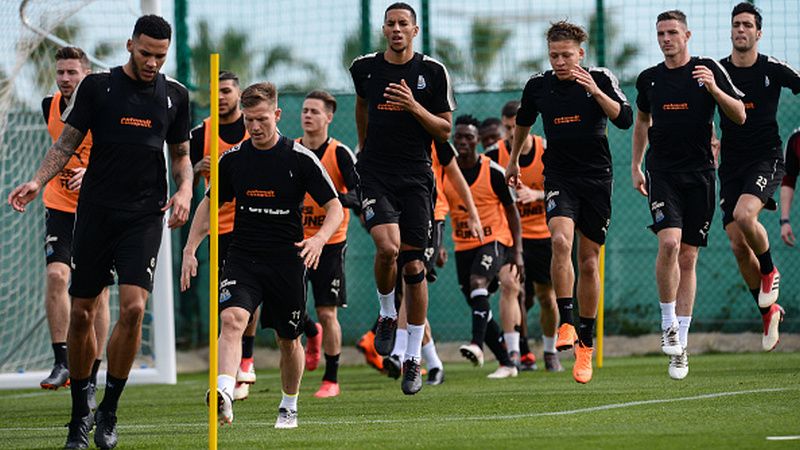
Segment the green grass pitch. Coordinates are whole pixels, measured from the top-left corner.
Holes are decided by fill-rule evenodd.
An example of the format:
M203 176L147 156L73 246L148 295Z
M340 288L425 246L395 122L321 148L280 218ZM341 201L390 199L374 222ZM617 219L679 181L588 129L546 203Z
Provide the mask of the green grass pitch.
M295 430L273 430L280 394L279 376L276 369L260 370L248 400L234 404L235 424L219 429L219 449L303 448L453 448L500 449L504 448L653 449L800 448L800 440L767 440L771 437L800 436L800 353L703 355L690 357L690 374L684 381L673 381L666 375L667 357L659 356L607 359L604 369L596 369L593 381L587 385L575 384L570 373L572 358L562 353L566 369L564 373L526 372L511 380L486 380L495 363L479 369L466 364L446 364L446 382L440 386L425 386L417 396L403 396L398 383L367 367L345 367L340 370L341 397L330 399L313 398L322 370L305 374L299 404L300 427ZM181 375L176 386L129 386L123 395L119 415L120 448L198 449L207 447L206 409L203 402L207 380L206 374ZM22 390L0 392L0 448L61 448L65 440L69 409L69 390L54 392Z

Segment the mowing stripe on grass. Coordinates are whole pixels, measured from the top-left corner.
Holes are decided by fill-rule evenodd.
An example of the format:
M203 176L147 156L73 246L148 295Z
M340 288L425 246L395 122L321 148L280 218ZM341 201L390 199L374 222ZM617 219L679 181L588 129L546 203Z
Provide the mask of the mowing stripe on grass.
M766 437L767 440L774 441L798 440L800 440L800 435L796 435L792 436L770 436Z
M723 392L676 398L645 400L619 403L569 410L506 415L454 416L438 416L433 420L446 422L470 420L475 421L503 420L540 417L545 416L569 415L646 405L690 401L709 399L748 394L779 392L793 390L789 388L767 388L750 390ZM430 421L431 417L423 417L419 418L393 419L331 420L300 420L301 424L308 425L349 425L406 423ZM171 429L176 426L206 428L206 423L202 422L195 423L178 423L156 424L119 425L118 429L153 429L169 427ZM63 426L57 427L0 427L0 432L39 431L46 431L63 430ZM261 422L239 421L236 425L261 426L272 426L275 422ZM776 437L767 437L768 440L789 440L786 438L800 438L800 436L778 436Z

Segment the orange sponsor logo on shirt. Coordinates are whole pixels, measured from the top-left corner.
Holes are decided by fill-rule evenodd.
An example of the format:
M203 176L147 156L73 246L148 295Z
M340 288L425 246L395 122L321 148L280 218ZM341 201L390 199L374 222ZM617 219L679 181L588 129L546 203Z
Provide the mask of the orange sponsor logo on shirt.
M127 125L137 127L152 128L152 121L149 119L142 119L131 117L123 117L119 120L121 125Z
M390 111L403 111L403 107L402 106L386 103L381 103L377 105L377 109L379 110Z
M744 105L746 110L751 110L756 108L755 103L753 102L745 102Z
M247 190L245 194L249 197L253 197L274 198L275 196L275 192L271 190L263 191L265 190Z
M557 125L567 124L572 123L576 123L581 121L581 116L579 115L571 115L573 116L568 116L558 117L554 119L554 124Z
M684 110L688 110L690 108L689 107L688 103L667 103L663 105L662 109L666 111Z

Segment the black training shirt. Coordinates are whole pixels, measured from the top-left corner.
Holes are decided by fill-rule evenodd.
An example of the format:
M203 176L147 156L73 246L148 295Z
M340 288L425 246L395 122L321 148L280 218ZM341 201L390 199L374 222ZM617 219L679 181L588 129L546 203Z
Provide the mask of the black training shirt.
M638 94L636 103L639 110L652 115L652 124L648 130L649 148L646 154L646 167L648 171L664 171L685 172L714 169L714 161L710 143L712 134L712 125L716 101L701 83L691 75L697 65L707 66L713 73L717 86L724 92L734 98L740 99L743 95L733 84L726 70L715 59L703 57L691 57L690 61L682 67L670 69L662 62L641 72L637 79L636 86Z
M337 196L334 186L317 157L310 150L282 135L274 147L267 150L260 150L253 147L251 139L246 140L223 155L219 163L219 204L236 199L236 206L233 235L230 247L232 252L247 256L274 259L296 258L299 251L294 244L303 240L302 207L306 191L318 204L323 205Z
M385 61L383 53L373 53L356 58L350 68L357 95L368 101L368 121L364 146L359 152L358 170L374 170L396 174L422 173L430 168L429 151L432 137L413 115L399 107L388 104L384 94L389 83L398 83L404 78L415 98L426 110L435 115L452 111L457 107L446 68L436 60L416 52L408 63L398 65Z
M800 172L800 129L797 129L788 139L786 151L786 156L785 175L782 181L782 186L786 186L795 189L798 175Z
M720 112L721 138L721 161L723 165L739 165L762 160L782 157L782 146L776 117L782 87L790 88L795 95L800 93L800 74L785 63L767 55L759 54L755 64L749 67L736 67L729 56L719 61L728 72L735 86L745 94L743 99L747 116L746 122L742 125L737 125Z
M148 212L158 211L166 204L167 188L166 163L163 148L164 143L179 144L188 141L190 124L188 91L179 82L160 74L150 84L130 79L119 66L108 72L91 74L84 78L73 95L69 106L65 112L67 123L82 133L92 131L93 143L89 162L82 184L80 201L117 209Z
M529 127L534 123L538 115L542 115L544 132L548 142L548 150L543 154L544 174L596 176L610 176L612 171L611 155L606 134L607 116L595 99L579 84L573 80L559 80L551 69L530 78L523 91L520 108L516 120L517 125ZM632 125L632 110L616 78L608 69L600 67L586 69L601 90L620 105L619 115L611 122L619 128L626 129Z

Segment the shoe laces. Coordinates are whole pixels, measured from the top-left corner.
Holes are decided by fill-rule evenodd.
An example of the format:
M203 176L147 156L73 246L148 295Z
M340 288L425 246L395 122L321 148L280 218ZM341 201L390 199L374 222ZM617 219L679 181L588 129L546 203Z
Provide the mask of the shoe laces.
M688 367L688 356L685 350L679 355L670 356L670 365L676 368L683 368Z
M290 422L296 418L297 414L297 412L286 408L279 408L278 420L282 422Z
M411 381L415 379L420 376L420 372L421 368L419 363L412 358L403 362L403 371L404 379Z
M392 323L395 319L388 317L381 317L378 322L383 326L379 326L377 331L379 332L380 336L380 340L390 340L395 333L394 327L392 327Z
M671 346L678 345L679 343L678 331L675 326L671 326L671 327L663 331L662 336L662 346Z

